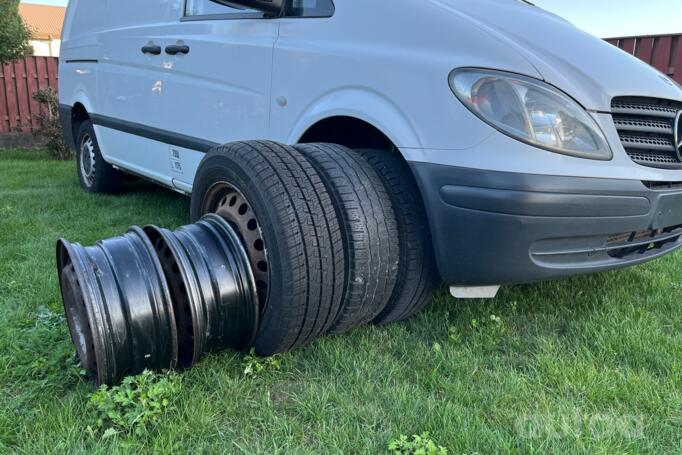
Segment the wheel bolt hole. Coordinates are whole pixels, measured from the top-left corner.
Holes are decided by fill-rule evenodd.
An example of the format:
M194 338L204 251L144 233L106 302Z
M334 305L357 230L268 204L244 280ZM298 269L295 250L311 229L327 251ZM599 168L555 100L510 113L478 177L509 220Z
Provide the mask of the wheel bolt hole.
M251 231L255 231L257 228L257 221L253 218L249 220L247 224L247 228Z
M259 290L263 291L267 289L267 283L262 280L257 280L256 282L256 286L258 289Z
M230 199L229 203L229 207L230 205L231 207L235 205L237 201L237 197L235 196L234 196Z
M257 263L257 267L259 271L263 272L267 272L268 268L268 266L266 262L264 261L260 261Z
M258 251L263 251L264 247L264 244L262 239L256 239L253 244L254 248Z
M238 210L238 212L240 215L244 215L248 210L248 205L246 204L241 204Z

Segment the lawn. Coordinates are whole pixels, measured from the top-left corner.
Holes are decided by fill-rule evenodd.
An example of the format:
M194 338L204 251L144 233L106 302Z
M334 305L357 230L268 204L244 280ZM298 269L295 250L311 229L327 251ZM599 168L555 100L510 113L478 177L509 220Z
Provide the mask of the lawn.
M452 453L681 453L682 445L682 255L676 254L645 265L620 271L548 283L503 288L495 300L454 301L442 290L427 309L409 321L383 328L365 327L344 336L322 338L309 347L281 356L278 363L257 363L265 368L257 375L245 375L244 355L231 352L208 355L194 369L174 375L180 384L169 408L146 434L94 434L85 429L96 426L98 415L89 398L96 388L81 378L62 311L53 257L55 241L60 237L86 244L122 233L130 224L155 224L172 228L188 222L188 199L164 189L136 182L122 197L89 196L79 190L73 162L49 161L42 153L0 149L0 453L104 453L135 451L214 453L385 453L391 439L424 432Z

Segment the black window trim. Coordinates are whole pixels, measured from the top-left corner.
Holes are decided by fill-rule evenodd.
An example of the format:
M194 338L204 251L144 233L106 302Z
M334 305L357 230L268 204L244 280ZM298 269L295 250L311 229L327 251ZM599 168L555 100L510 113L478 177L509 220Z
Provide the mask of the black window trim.
M234 13L210 14L184 16L179 20L182 22L206 21L213 20L226 20L249 19L272 19L264 13L260 12L238 12Z
M229 20L252 19L278 19L282 18L297 19L329 18L333 16L335 12L335 5L334 0L328 0L332 6L331 14L323 15L298 16L286 15L279 17L272 17L263 12L251 11L229 13L215 14L187 15L187 2L190 0L184 0L183 15L180 19L181 22L210 21L213 20Z

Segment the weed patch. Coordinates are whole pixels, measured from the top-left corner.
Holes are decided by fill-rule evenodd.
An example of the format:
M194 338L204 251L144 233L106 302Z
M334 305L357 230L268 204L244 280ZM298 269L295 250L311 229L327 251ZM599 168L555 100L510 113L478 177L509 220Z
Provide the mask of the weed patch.
M174 409L174 401L180 390L180 380L178 375L173 373L154 373L146 371L137 376L128 377L118 386L108 387L104 385L91 395L90 405L97 414L96 424L88 426L87 431L93 435L101 434L104 439L120 433L128 435L144 436L154 429L164 415Z
M249 378L256 378L270 371L276 371L281 369L281 357L277 355L265 358L258 357L255 353L255 349L252 349L248 354L244 356L242 363L243 375Z
M426 432L419 435L414 434L410 440L405 434L390 442L388 448L389 452L394 455L447 455L449 451L444 447L439 445L432 440L429 433Z

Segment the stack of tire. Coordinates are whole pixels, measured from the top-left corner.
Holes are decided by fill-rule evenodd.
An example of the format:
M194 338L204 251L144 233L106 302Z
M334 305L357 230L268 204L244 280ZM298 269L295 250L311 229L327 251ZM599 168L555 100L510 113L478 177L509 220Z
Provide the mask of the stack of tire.
M191 203L191 219L201 224L209 215L224 221L240 242L253 284L253 299L245 295L240 296L242 302L254 302L256 316L244 319L254 326L240 331L252 333L246 342L222 344L237 349L255 349L258 355L267 356L304 346L323 334L340 334L369 323L381 325L403 320L415 314L429 302L439 282L426 215L417 186L407 164L398 153L384 150L353 150L337 144L301 144L292 146L266 141L247 141L227 144L213 149L205 155L195 175ZM80 148L77 161L81 185L88 192L114 193L121 190L125 175L103 160L89 122L84 122L77 142L91 146ZM68 272L74 253L62 251L59 271L63 288L75 279ZM185 362L177 352L171 366L192 364L201 353L196 350L185 354ZM171 234L148 227L144 232L153 244ZM172 297L178 295L177 280L164 269ZM84 347L79 354L83 363L91 362L93 355ZM79 341L72 328L72 336L77 346Z
M217 213L232 224L242 238L256 277L261 317L254 345L258 354L266 356L287 351L308 344L322 334L340 334L367 323L385 324L406 319L422 309L430 300L439 280L435 264L427 220L419 193L410 170L399 154L380 150L353 150L336 144L303 144L292 146L263 141L232 143L212 150L204 158L195 177L191 206L191 218L196 221L208 213Z

